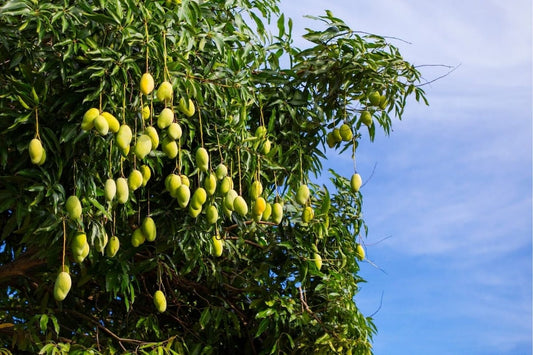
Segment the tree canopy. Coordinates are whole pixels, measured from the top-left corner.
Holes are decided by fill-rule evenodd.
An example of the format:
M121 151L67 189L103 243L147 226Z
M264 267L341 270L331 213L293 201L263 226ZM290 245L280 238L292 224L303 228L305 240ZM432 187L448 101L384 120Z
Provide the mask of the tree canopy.
M354 31L330 12L315 18L317 26L304 34L309 47L298 49L292 39L292 21L279 11L276 0L146 0L7 0L0 9L0 353L100 353L217 354L372 353L372 337L376 331L372 318L361 313L354 301L360 283L359 264L365 257L364 239L368 231L362 217L361 180L356 168L357 145L363 135L373 138L378 128L389 134L393 118L401 118L408 95L426 101L418 84L421 74L383 37ZM333 190L313 183L315 176L325 175L322 165L328 151L351 152L355 168L351 177L330 171Z

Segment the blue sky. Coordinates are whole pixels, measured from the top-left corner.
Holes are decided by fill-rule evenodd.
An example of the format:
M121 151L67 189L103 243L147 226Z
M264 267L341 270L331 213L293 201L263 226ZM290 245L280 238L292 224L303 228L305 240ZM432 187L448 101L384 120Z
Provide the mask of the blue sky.
M281 10L295 21L295 37L302 36L305 27L320 26L303 15L322 15L327 8L341 18L353 29L401 38L407 42L391 40L402 52L406 59L417 65L436 64L459 66L452 74L425 87L430 106L410 102L402 121L394 121L392 136L378 135L372 144L364 138L357 151L357 169L367 182L362 189L364 198L363 213L369 228L367 256L379 269L369 263L363 264L362 275L368 280L355 300L366 315L373 314L379 330L374 343L375 354L478 354L519 355L532 353L532 69L531 1L527 0L498 1L344 0L316 1L282 1ZM351 175L349 154L338 156L330 153L328 164L346 176ZM444 68L420 68L426 79L430 80L446 72ZM296 38L297 47L306 47L305 41Z

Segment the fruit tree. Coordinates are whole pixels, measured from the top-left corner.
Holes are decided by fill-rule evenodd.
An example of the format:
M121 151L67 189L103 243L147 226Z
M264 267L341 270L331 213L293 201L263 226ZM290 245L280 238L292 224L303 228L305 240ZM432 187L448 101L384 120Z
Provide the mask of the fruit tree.
M389 134L392 118L401 118L407 97L425 100L418 71L383 37L354 31L328 11L316 19L317 29L306 32L307 48L296 48L291 37L292 21L279 12L276 0L63 0L6 0L0 8L0 352L59 353L257 354L370 353L375 327L371 318L361 313L353 299L363 278L358 275L359 263L365 260L364 238L368 230L362 218L361 177L355 167L358 141L367 134L372 140L378 128ZM313 178L321 173L326 151L349 154L354 158L354 173L344 177L331 170L332 189L315 184Z

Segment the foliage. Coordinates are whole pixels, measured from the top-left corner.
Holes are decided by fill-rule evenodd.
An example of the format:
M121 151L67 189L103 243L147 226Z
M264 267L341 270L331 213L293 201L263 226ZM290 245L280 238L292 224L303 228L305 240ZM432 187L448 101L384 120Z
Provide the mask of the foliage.
M361 216L362 194L350 188L349 179L332 172L333 192L312 183L312 176L321 174L326 149L356 151L358 139L365 133L373 139L377 127L390 131L391 115L400 118L409 95L426 100L418 86L419 73L382 37L354 32L329 12L317 19L326 29L308 31L309 49L296 49L291 38L292 21L280 13L275 0L178 1L102 0L59 1L9 0L0 7L0 286L0 347L14 351L50 353L159 353L172 354L263 353L371 353L371 339L376 330L371 318L361 314L353 300L361 280L355 250L367 231ZM210 156L209 172L224 162L236 189L252 209L251 185L259 179L267 203L283 203L282 223L248 213L244 216L224 211L224 194L219 190L208 197L201 215L192 218L190 207L182 208L164 185L169 173L188 176L191 194L204 184L209 173L199 170L194 154L203 146ZM155 126L162 143L169 134L157 126L158 115L165 106L173 108L182 130L177 157L170 159L159 146L140 160L134 153L135 143L148 126ZM91 108L109 112L135 132L129 155L120 150L114 133L103 134L79 127L85 112ZM103 186L108 178L126 177L141 165L149 166L152 178L123 204L105 199ZM172 83L175 96L166 102L139 92L140 77L150 71L157 86L166 79ZM157 226L157 240L132 246L131 235L149 215ZM302 221L303 206L295 202L296 191L302 183L310 186L314 219ZM53 296L55 278L63 269L70 273L73 285L65 300L57 303ZM91 252L84 261L76 263L72 245L76 233L85 231ZM41 141L47 156L42 165L31 163L27 146L34 137ZM327 135L344 123L354 131L350 140L326 144ZM64 202L73 194L79 197L83 210L82 219L69 219ZM152 301L155 290L163 290L169 307L159 314ZM111 236L118 236L121 246L114 258L106 255L103 248ZM197 111L190 117L179 111L179 98L193 102ZM207 222L205 210L214 205L220 216L215 224ZM213 235L223 239L223 256L214 256ZM361 124L360 113L369 110L374 118L369 128ZM369 98L376 91L382 94L381 105L372 105ZM144 121L141 109L147 104L151 109L150 117ZM315 253L321 256L324 266L317 268ZM259 126L266 126L266 136L255 133Z

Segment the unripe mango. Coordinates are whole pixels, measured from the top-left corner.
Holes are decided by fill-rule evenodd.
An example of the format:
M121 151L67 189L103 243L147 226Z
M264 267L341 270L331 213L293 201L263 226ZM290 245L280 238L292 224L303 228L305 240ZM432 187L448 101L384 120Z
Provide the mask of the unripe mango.
M219 189L221 194L227 194L229 190L233 189L233 182L231 177L229 176L227 176L223 178L221 183L220 185L220 189Z
M149 126L145 128L144 133L150 137L151 141L151 149L154 150L158 147L159 143L159 136L156 129L152 126Z
M203 172L207 172L209 168L209 157L208 153L206 149L202 147L200 147L196 152L196 164L199 170Z
M171 100L173 95L173 89L171 83L167 81L163 81L160 85L156 93L156 95L159 101Z
M80 232L75 235L72 241L71 246L72 251L73 255L82 255L86 244L87 244L87 241L86 234Z
M73 220L79 220L82 214L82 207L80 201L77 196L73 195L67 199L67 200L65 205L68 216Z
M335 143L338 143L342 141L342 137L340 133L340 129L338 128L334 128L332 132L332 135Z
M310 196L310 191L307 185L303 184L298 188L296 196L296 202L300 204L301 205L305 205L308 200Z
M104 188L104 194L106 201L110 202L111 201L113 200L116 194L116 184L114 179L110 178L106 180Z
M234 202L235 200L238 195L236 191L232 189L230 189L226 194L224 198L224 204L228 210L234 211Z
M215 172L216 176L217 179L220 180L224 179L227 176L228 172L227 167L222 163L220 163L216 168Z
M218 218L218 211L214 205L211 205L207 207L206 212L206 219L209 224L214 224L217 222Z
M165 185L166 189L170 194L172 197L176 198L177 196L177 191L178 189L182 184L180 176L176 174L169 174L165 180Z
M281 203L277 202L272 205L272 219L275 224L279 224L281 221L283 217L283 206Z
M315 252L313 257L314 259L315 266L316 266L318 270L320 270L322 266L322 260L321 255Z
M149 216L148 216L143 219L141 226L142 232L145 237L147 241L151 242L155 240L157 235L157 232L156 225L153 219Z
M381 95L379 91L373 91L368 97L371 105L374 106L378 106L380 102L381 96Z
M387 97L385 95L381 95L379 104L379 108L383 110L385 110L387 106L388 102L387 101Z
M372 121L373 121L371 113L368 111L363 111L361 114L360 119L361 123L362 123L369 127L372 125Z
M333 133L334 132L331 132L327 134L326 141L329 148L334 148L337 143L337 142Z
M138 159L144 159L150 152L152 148L152 142L151 138L147 135L145 134L141 134L137 139L137 141L134 148L134 152Z
M139 170L135 169L134 170L133 169L128 177L128 186L129 190L134 191L138 189L138 188L142 186L143 178L142 174Z
M145 121L149 119L151 114L150 107L148 105L144 105L141 111L141 116Z
M362 184L362 180L361 176L358 173L354 173L356 174L353 174L350 181L350 185L353 192L358 192Z
M353 136L353 135L351 127L347 124L342 124L340 128L339 129L340 134L343 141L348 141L352 140Z
M146 239L146 237L143 233L141 228L138 228L134 230L131 237L131 243L133 247L137 247L144 243Z
M82 119L81 128L86 131L87 131L91 130L94 126L94 120L100 115L100 111L96 108L92 108L88 110L87 110L84 115Z
M204 187L208 195L210 196L214 195L217 185L217 179L215 174L213 173L211 173L205 177L204 183Z
M312 207L308 206L306 206L302 213L302 221L305 223L307 223L311 221L314 217L314 211Z
M117 192L116 194L118 203L123 204L127 202L129 198L129 190L128 183L126 179L122 177L120 177L116 180L116 184Z
M195 208L191 205L189 205L189 215L193 218L195 218L199 216L202 210L202 208Z
M181 138L182 134L182 129L180 125L176 122L172 122L167 128L167 132L168 136L174 140L177 140Z
M75 262L80 263L84 262L83 261L88 255L90 251L90 247L88 243L86 242L83 246L83 248L80 254L73 254L73 255Z
M157 120L157 124L160 129L164 129L170 126L174 120L174 115L173 111L169 108L164 108L159 115Z
M184 208L188 205L190 198L190 191L189 186L186 185L182 183L179 187L176 192L176 198L180 207Z
M252 200L256 200L262 193L263 191L263 187L260 181L256 180L252 183L250 190L250 197Z
M105 111L100 114L106 119L106 120L108 124L109 130L110 131L114 133L117 133L120 127L120 123L117 118L108 112Z
M204 188L200 187L195 190L191 199L191 206L195 209L201 208L205 202L207 198L207 194Z
M142 175L142 180L143 178L142 185L143 187L146 186L151 177L151 170L149 166L147 165L141 165L139 169Z
M53 293L54 297L56 301L62 301L65 299L69 292L71 288L72 283L70 275L67 272L63 271L58 274L58 275L55 282Z
M268 139L264 141L262 149L263 154L267 155L268 154L269 154L271 150L272 142Z
M120 247L120 242L117 236L112 236L109 241L106 247L106 255L109 257L114 257L118 251Z
M156 310L160 313L162 313L166 311L167 305L166 298L163 292L159 290L157 290L154 295L153 299Z
M94 120L94 128L102 135L106 135L109 131L109 126L108 122L104 116L100 115Z
M195 113L195 106L193 101L189 97L188 104L186 104L184 97L180 98L178 106L179 110L183 113L188 117L192 117Z
M116 142L118 147L123 151L127 149L129 149L132 138L132 131L131 129L128 125L124 124L120 126L118 131L116 135Z
M265 126L261 125L262 126L258 126L255 132L255 137L261 139L265 137L266 136L267 130Z
M358 243L357 242L356 249L355 253L357 258L361 261L365 259L365 251L362 245Z
M223 240L217 235L216 235L212 237L213 247L213 254L215 257L219 257L222 255L223 251Z
M174 140L169 137L165 137L162 142L161 144L161 148L162 150L169 159L174 159L178 154L178 146L175 140Z
M265 221L268 221L270 218L272 214L272 205L270 203L266 203L265 209L262 215L262 219Z
M140 88L141 92L145 95L149 95L154 89L155 84L154 81L153 76L149 73L147 72L142 75L140 82Z
M30 158L32 163L37 165L40 164L44 151L42 144L40 140L36 138L35 138L30 141L29 146L29 152Z
M248 211L248 206L246 202L242 196L238 196L234 199L233 204L233 210L241 216L243 217L247 215Z
M186 186L190 187L190 183L189 178L185 175L184 174L180 175L180 176L182 184L186 185Z

